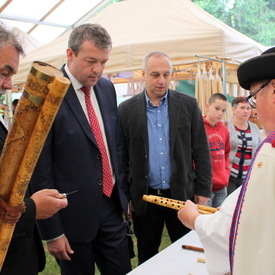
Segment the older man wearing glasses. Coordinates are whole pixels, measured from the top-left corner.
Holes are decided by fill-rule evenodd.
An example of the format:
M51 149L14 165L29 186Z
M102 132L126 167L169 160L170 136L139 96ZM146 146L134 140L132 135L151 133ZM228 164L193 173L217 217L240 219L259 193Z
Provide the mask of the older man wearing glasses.
M232 274L237 275L245 275L274 274L275 270L275 233L274 229L275 225L275 72L274 68L275 60L275 46L256 57L243 62L239 67L237 72L240 85L245 89L250 90L251 94L246 98L252 108L257 108L258 117L262 124L267 137L259 147L253 158L249 171L241 187L231 194L223 203L220 210L212 215L199 215L197 206L190 201L187 201L184 208L178 212L178 217L185 226L196 230L205 249L206 265L210 275Z

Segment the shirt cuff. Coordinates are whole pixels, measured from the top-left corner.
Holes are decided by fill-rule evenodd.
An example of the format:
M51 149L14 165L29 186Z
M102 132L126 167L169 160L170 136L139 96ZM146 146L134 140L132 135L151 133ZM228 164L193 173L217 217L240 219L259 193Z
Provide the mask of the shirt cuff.
M45 241L48 242L54 241L58 239L59 239L65 235L63 234L55 238L47 240Z

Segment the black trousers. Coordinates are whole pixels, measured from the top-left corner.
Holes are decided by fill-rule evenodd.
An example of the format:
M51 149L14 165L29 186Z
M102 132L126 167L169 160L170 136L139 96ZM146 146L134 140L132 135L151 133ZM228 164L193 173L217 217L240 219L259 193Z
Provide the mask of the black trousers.
M150 203L147 203L147 209L145 217L137 217L133 212L133 221L134 231L137 238L138 256L138 263L141 264L153 256L158 253L159 248L161 241L164 224L166 225L171 242L174 242L190 231L190 229L186 228L179 220L177 216L177 210L172 209ZM171 197L170 192L165 192L167 193L162 196L170 198ZM153 194L155 192L150 192L153 195L157 195L157 193Z
M227 196L233 192L239 187L241 186L243 181L242 179L238 179L231 176L230 175L229 182L227 188Z
M61 275L93 275L95 271L95 263L96 263L102 275L124 275L131 271L131 265L127 234L127 229L124 224L121 212L113 198L110 199L104 196L104 203L102 207L101 222L98 233L95 239L88 243L76 243L70 242L71 247L74 252L75 253L70 255L72 261L57 261L61 268Z

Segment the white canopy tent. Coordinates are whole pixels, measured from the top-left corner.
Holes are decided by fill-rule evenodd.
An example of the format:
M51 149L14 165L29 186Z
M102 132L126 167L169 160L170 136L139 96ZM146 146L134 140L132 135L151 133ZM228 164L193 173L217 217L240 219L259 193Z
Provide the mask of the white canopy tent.
M259 54L265 49L265 47L228 26L215 18L200 8L189 0L127 0L127 1L111 4L102 11L88 20L87 22L94 23L98 23L107 29L111 36L113 41L113 48L104 73L111 74L140 70L142 66L143 57L149 52L155 50L164 52L169 55L172 60L173 64L178 66L197 62L198 58L196 55L212 58L217 58L235 60L240 62ZM66 51L68 40L71 30L69 30L55 40L35 50L22 59L20 65L18 74L13 77L14 83L23 83L26 79L31 63L36 60L43 61L59 68L66 62Z
M25 55L29 54L29 53L38 48L42 46L42 44L33 38L28 34L22 31L16 27L15 26L12 30L13 32L17 37L19 41L22 41L22 43Z

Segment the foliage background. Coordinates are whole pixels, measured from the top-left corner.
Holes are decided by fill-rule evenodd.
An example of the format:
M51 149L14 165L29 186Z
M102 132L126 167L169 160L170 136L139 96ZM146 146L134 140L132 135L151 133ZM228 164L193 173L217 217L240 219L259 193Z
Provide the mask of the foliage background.
M193 0L193 2L212 15L221 21L240 32L265 46L270 46L275 45L275 38L274 34L275 24L275 0Z

